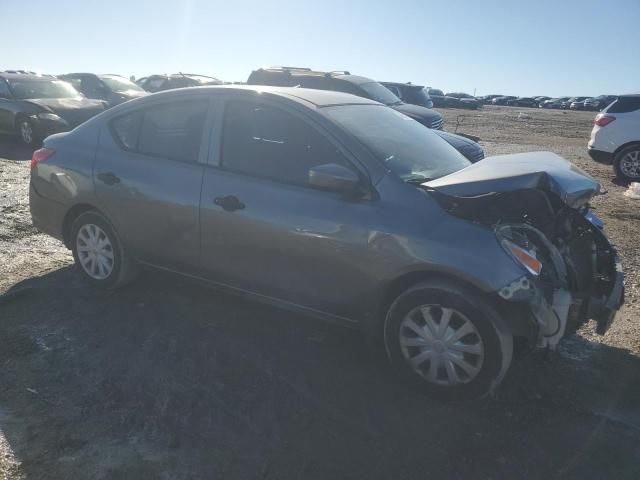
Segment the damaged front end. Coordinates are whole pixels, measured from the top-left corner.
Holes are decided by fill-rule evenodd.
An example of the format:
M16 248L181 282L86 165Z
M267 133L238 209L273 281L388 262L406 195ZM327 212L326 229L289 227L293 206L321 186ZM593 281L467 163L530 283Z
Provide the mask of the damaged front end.
M548 170L531 169L533 154L510 155L521 168L516 176L491 176L485 167L469 177L467 182L451 181L425 184L424 187L449 214L493 228L498 241L507 255L523 267L523 276L499 289L496 293L504 302L507 315L528 315L531 328L528 335L538 347L555 347L563 336L574 332L590 318L597 322L596 333L605 334L624 300L623 274L616 251L602 230L602 223L589 210L589 200L599 193L600 185L588 176L557 156L543 152L542 159ZM511 162L508 167L518 170ZM464 170L471 170L482 162ZM488 167L494 169L497 162Z

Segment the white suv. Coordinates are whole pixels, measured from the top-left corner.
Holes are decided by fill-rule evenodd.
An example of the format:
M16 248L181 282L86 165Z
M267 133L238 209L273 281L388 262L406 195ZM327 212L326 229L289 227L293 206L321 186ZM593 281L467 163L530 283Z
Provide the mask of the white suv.
M622 95L595 117L595 124L588 145L588 152L592 159L599 163L612 164L617 177L632 181L640 181L640 94Z

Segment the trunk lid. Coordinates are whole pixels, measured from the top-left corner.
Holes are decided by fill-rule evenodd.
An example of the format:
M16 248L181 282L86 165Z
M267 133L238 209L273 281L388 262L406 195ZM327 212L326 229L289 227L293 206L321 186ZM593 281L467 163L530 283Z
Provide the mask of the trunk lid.
M468 167L441 178L422 184L427 188L452 197L474 197L490 193L503 193L531 189L541 190L555 194L567 205L574 208L581 207L600 191L600 184L585 172L570 162L551 152L530 152L489 157Z

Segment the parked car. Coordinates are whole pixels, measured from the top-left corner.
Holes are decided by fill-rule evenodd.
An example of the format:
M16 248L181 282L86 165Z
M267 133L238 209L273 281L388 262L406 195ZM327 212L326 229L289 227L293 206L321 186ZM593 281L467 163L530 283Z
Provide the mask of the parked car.
M493 99L498 97L502 97L504 95L498 94L489 94L491 95L480 96L482 97L477 97L480 102L484 105L492 104Z
M625 180L639 182L640 178L640 93L620 96L595 117L594 125L588 145L588 152L592 159L600 163L611 164L617 176Z
M265 69L260 69L252 72L247 82L250 85L289 86L343 92L355 95L382 103L415 120L428 128L442 130L443 118L439 113L424 107L405 103L381 84L369 78L353 75L345 71L323 72L313 71L309 68L287 67L272 67ZM484 152L477 142L469 143L469 139L463 138L455 140L456 135L447 135L442 137L456 148L472 162L484 157Z
M570 109L570 105L575 102L578 101L584 102L584 100L588 97L570 97L565 101L561 103L561 109Z
M454 108L459 107L460 103L458 99L452 97L448 97L444 94L442 90L437 89L433 88L429 88L428 93L435 107L446 108Z
M544 101L540 106L542 108L554 109L558 109L562 108L562 104L570 98L571 97L557 97L559 98L555 98Z
M584 110L584 102L590 97L575 97L575 100L570 103L569 105L569 109L574 110Z
M469 94L465 93L457 92L453 92L451 93L447 93L446 96L458 99L460 103L460 108L474 109L478 109L482 104L474 97Z
M149 94L137 85L126 78L118 75L111 74L99 75L88 73L72 73L70 74L58 75L59 79L66 81L72 84L76 89L89 98L107 101L108 106L114 106L128 100Z
M152 93L162 91L179 88L194 87L208 85L220 85L224 83L217 78L194 74L184 74L183 73L170 75L153 75L138 79L135 83L145 90Z
M503 96L501 97L497 97L493 99L492 100L492 104L495 105L506 105L509 100L515 99L518 97L512 96Z
M48 75L20 74L0 72L0 132L18 136L23 143L35 147L47 135L72 129L86 120L103 111L107 105L103 102L86 98L68 83Z
M601 111L609 105L615 100L616 100L617 96L609 95L602 95L593 98L589 98L584 101L584 109L592 111Z
M537 96L532 98L538 102L539 106L544 102L551 99L551 97L545 96Z
M429 108L433 108L434 105L425 86L415 85L408 83L386 82L379 82L383 85L401 100L405 103Z
M508 106L523 107L538 108L539 104L534 98L528 97L519 97L517 98L508 100L507 103Z
M473 165L433 132L384 105L355 95L309 89L229 86L174 90L123 103L69 133L50 136L32 158L29 205L36 228L61 240L72 250L80 275L93 286L114 289L133 279L138 265L149 265L202 279L232 292L360 329L381 346L400 374L439 398L480 398L499 385L511 362L514 339L523 339L533 346L554 346L589 318L596 319L598 333L605 333L622 302L623 278L614 249L588 212L589 200L600 191L598 183L571 163L548 151L488 158Z

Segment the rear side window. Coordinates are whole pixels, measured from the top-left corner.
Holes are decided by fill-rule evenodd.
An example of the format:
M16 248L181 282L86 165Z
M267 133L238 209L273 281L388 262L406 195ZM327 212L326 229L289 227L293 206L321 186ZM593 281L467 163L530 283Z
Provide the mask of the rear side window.
M147 155L158 157L190 162L196 162L199 154L204 123L209 102L194 101L165 104L119 117L112 124L113 133L121 145L128 150Z
M309 168L323 164L338 163L348 167L348 163L334 145L317 130L294 115L276 108L247 101L232 101L227 103L225 110L222 156L222 167L228 170L290 183L303 185L308 183Z
M636 96L622 96L620 97L606 109L606 113L628 113L640 109L640 95Z

